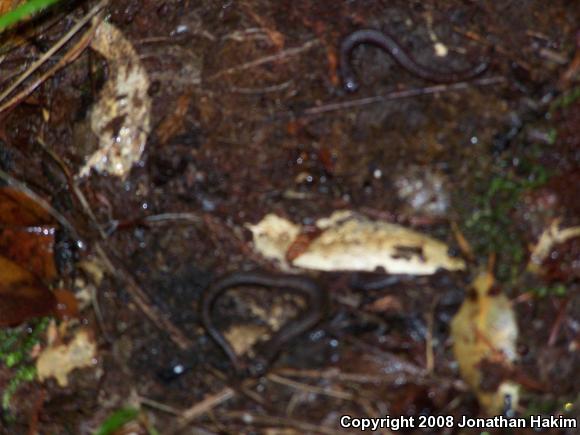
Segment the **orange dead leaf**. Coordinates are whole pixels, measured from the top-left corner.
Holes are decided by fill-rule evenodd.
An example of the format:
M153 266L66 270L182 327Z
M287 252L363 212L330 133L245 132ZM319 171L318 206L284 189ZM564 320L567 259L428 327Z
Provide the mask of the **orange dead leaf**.
M18 5L18 3L22 2L18 0L0 0L0 14L4 14L4 13L8 12Z
M461 372L462 376L474 391L483 409L490 415L497 415L503 412L506 403L510 403L512 407L516 407L518 402L518 385L508 380L504 380L495 391L490 391L484 387L486 383L487 373L484 369L485 365L494 364L504 366L509 368L516 358L516 342L518 334L517 324L511 303L506 296L495 287L494 278L490 270L479 274L476 278L461 307L451 323L451 334L454 341L453 350ZM494 262L490 258L490 265Z
M7 258L0 256L0 326L14 326L32 318L46 316L52 314L55 308L55 298L51 291L43 285L33 274Z
M339 86L340 80L337 73L338 59L335 48L326 46L326 55L329 73L330 81L333 86Z
M23 192L9 187L0 187L0 223L6 226L20 226L18 227L48 225L55 222L48 212Z
M321 232L321 231L315 228L311 228L298 235L288 248L286 252L286 261L291 262L305 252L310 244Z
M173 109L162 121L160 125L157 129L157 135L159 138L161 144L164 145L174 136L178 135L184 131L184 122L191 100L192 96L189 92L179 97Z
M75 294L70 291L63 289L58 289L53 291L53 293L56 299L57 303L55 311L55 315L61 320L65 320L79 317L79 311L78 302L76 298Z
M376 300L371 304L366 307L370 311L380 313L399 313L403 311L403 306L399 298L395 296L391 295L386 295Z
M0 252L9 259L25 267L29 271L45 282L49 282L55 279L57 275L53 254L54 236L55 228L50 226L33 226L35 227L17 228L5 228L0 230Z
M471 246L461 231L459 227L455 221L451 221L451 228L453 232L455 238L458 244L459 248L464 256L472 262L475 258L475 257Z

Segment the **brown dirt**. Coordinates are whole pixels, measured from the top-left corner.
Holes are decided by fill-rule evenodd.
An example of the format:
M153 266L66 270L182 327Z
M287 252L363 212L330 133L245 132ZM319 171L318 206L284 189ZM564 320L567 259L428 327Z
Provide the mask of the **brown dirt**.
M514 298L530 290L506 271L521 271L525 257L510 255L498 239L486 239L490 231L466 224L495 178L529 179L538 165L548 174L549 182L523 185L515 197L493 196L490 201L509 240L525 250L555 213L568 225L578 225L578 125L580 102L549 109L557 97L578 88L579 77L563 80L577 51L579 5L568 2L367 1L363 2L301 0L222 2L201 1L119 0L109 5L110 19L134 45L151 78L152 128L142 160L124 181L96 173L78 183L96 217L93 222L75 199L59 168L38 146L38 137L76 174L94 145L84 121L107 75L106 62L89 48L13 109L0 114L0 147L4 168L50 202L66 216L85 242L80 261L95 259L97 243L114 259L119 276L107 275L97 290L106 335L99 329L92 307L84 310L85 321L97 332L100 343L98 369L79 370L64 389L51 382L21 389L14 400L11 423L0 421L11 434L27 433L33 421L40 433L91 433L113 411L146 398L142 412L161 433L335 433L340 416L429 415L479 415L477 401L460 380L449 343L449 321L461 302L471 275L438 274L430 278L403 278L380 290L354 291L346 274L313 274L332 295L332 309L315 330L288 346L265 378L241 383L223 377L232 374L227 360L198 322L198 299L209 283L228 271L273 267L251 251L250 235L244 226L272 212L306 224L337 209L352 209L416 227L456 246L448 223L456 221L477 253L473 271L495 250L506 291ZM566 284L566 297L532 297L516 306L521 332L521 373L543 385L541 390L526 389L520 411L554 413L566 402L578 402L580 292L577 242L562 253L565 266L549 264L550 280ZM408 74L381 51L366 46L355 50L354 65L362 85L356 95L343 92L336 63L341 38L362 26L388 30L421 62L443 70L462 68L490 49L493 62L481 81L455 90L452 85L433 94L394 99L390 93L433 86ZM0 66L0 77L11 77L60 38L88 8L87 2L74 2L48 16L57 22L6 55ZM418 209L397 194L397 180L429 172L440 174L451 203L440 216ZM150 322L136 303L126 276L131 276L158 310L191 340L189 349L180 349L164 329ZM263 304L263 292L249 291L220 303L215 312L225 326L252 321L251 304ZM234 396L208 409L178 431L179 418L150 405L151 400L181 412L230 386ZM143 226L144 216L188 212L194 221L167 221ZM451 50L445 59L437 59L433 52L433 34ZM428 336L434 344L433 373L426 373ZM394 309L373 310L373 303L389 295ZM78 276L91 278L74 266L62 278L70 284ZM100 239L95 222L107 229L117 222L120 227ZM279 296L268 296L267 303L283 307L291 302ZM364 105L363 97L386 95L383 100ZM184 375L172 376L172 367L187 365ZM40 404L30 402L42 389L44 397ZM10 371L1 368L0 381L9 379ZM455 427L436 433L460 433ZM406 433L434 433L417 429ZM546 214L546 203L556 211ZM555 142L546 137L557 131ZM536 277L533 286L545 285Z

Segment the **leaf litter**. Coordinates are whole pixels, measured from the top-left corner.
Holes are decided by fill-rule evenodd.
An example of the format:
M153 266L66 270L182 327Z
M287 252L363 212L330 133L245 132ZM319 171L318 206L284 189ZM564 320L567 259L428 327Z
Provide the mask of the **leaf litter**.
M98 149L89 158L79 172L80 177L88 176L91 169L123 178L127 176L133 165L141 159L150 129L151 100L148 94L149 80L147 73L132 45L115 25L103 20L99 25L90 46L107 60L109 76L90 114L91 129L98 138L99 142Z

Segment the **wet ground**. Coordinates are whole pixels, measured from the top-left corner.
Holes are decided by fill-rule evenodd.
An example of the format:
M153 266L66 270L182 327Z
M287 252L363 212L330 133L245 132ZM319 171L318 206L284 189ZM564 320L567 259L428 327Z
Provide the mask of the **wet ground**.
M132 44L150 77L151 127L144 155L125 180L97 173L75 181L89 206L82 206L57 161L75 175L95 148L85 119L107 77L107 62L89 47L12 109L0 113L0 141L6 170L47 200L66 217L85 244L75 263L63 268L62 280L76 291L94 285L102 320L89 305L81 315L99 339L98 366L71 374L69 387L61 388L51 381L22 388L14 398L4 433L26 433L33 426L41 433L92 433L112 411L128 406L141 407L145 423L164 433L336 433L340 416L479 415L478 402L461 380L451 352L448 326L475 271L496 253L496 277L514 303L520 327L518 371L525 389L517 412L557 414L567 402L579 414L580 274L578 238L558 248L539 276L523 277L529 249L555 217L565 226L578 225L580 101L578 97L580 8L570 2L380 2L279 1L211 2L132 0L111 2L109 18ZM245 380L233 377L229 362L203 329L198 314L200 294L212 281L230 271L277 268L253 251L248 228L271 212L306 225L339 209L355 210L373 218L396 222L435 236L460 251L452 226L456 226L474 251L467 274L439 273L432 277L394 277L383 287L362 291L352 282L377 278L341 273L309 273L331 294L331 309L316 328L285 347L265 377ZM473 81L439 85L412 76L381 50L366 45L353 51L353 65L361 86L355 94L344 91L338 66L340 40L359 27L389 31L421 63L442 71L461 70L487 57L490 68ZM0 65L0 77L13 77L50 47L90 8L83 1L65 5L48 17L52 25L7 54ZM296 300L251 288L225 297L214 312L221 328L255 323L257 307L272 306L272 312L296 312ZM460 433L456 429L412 430L407 433ZM32 404L28 397L42 392L44 400ZM105 271L103 280L95 279L94 268ZM103 257L113 262L114 272L103 265ZM48 158L39 141L58 158ZM11 374L1 369L0 382Z

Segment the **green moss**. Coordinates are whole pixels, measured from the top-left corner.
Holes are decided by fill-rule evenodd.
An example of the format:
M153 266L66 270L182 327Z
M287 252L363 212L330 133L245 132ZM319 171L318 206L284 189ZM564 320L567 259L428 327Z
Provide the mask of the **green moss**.
M2 394L2 407L4 411L9 409L11 399L14 394L23 383L34 381L36 378L36 369L29 356L32 348L40 342L43 334L47 327L49 322L48 318L38 319L32 326L0 330L0 364L12 369L13 374Z
M562 284L557 284L550 286L548 285L536 287L532 287L529 291L538 297L542 298L551 296L564 297L567 292L567 287Z
M520 158L518 165L514 167L511 163L512 159L508 156L499 161L488 171L482 171L474 178L479 192L465 203L463 226L467 237L478 256L485 257L492 253L496 253L498 257L496 274L499 280L505 282L511 282L519 276L525 256L526 249L518 230L513 222L513 214L524 192L539 187L547 182L549 175L546 169L538 163L539 149L529 149L529 156Z
M36 369L34 365L23 365L16 370L13 376L8 383L2 394L2 407L4 411L9 409L11 400L15 392L25 383L34 381L36 378Z
M556 129L553 128L548 131L548 141L549 145L554 145L556 142L558 135L558 133Z
M123 408L116 411L107 418L102 424L95 434L98 435L108 435L113 433L119 429L126 424L138 418L139 414L139 410L132 408Z
M139 418L140 414L140 410L130 407L122 408L116 411L106 419L95 433L95 435L109 435L114 433L120 429L126 424ZM150 435L159 435L159 433L154 427L148 427L147 430Z

